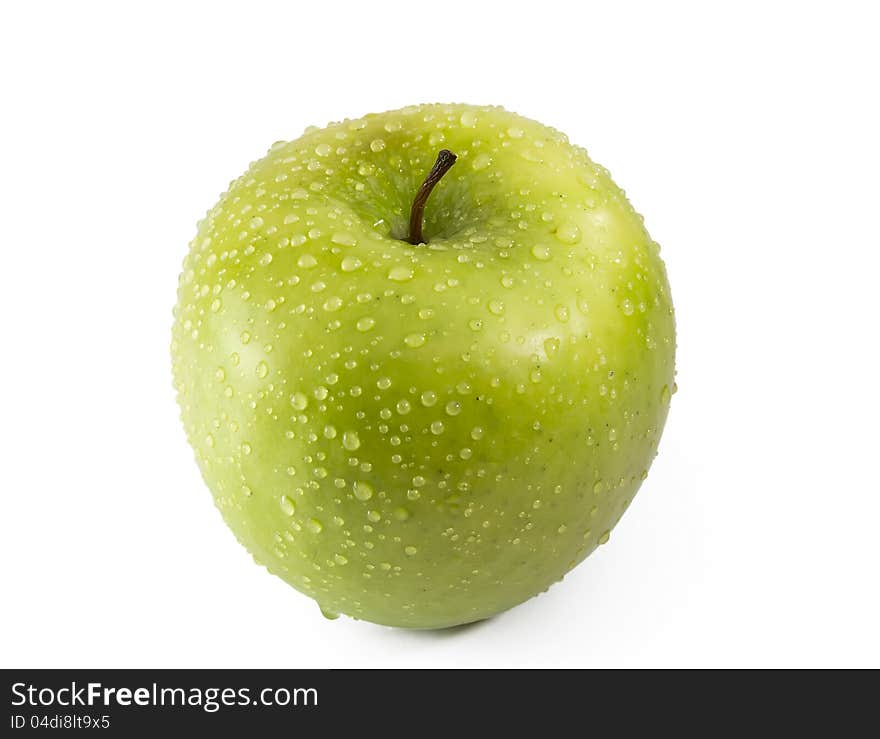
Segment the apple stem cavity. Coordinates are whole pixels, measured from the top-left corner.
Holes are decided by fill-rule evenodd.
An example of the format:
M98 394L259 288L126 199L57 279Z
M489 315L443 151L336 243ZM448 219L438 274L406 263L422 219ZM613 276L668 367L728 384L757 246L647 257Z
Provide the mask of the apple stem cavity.
M410 217L408 242L413 245L425 243L423 236L423 218L425 206L432 191L439 181L453 165L457 159L456 155L447 149L441 149L435 162L416 194L412 205Z

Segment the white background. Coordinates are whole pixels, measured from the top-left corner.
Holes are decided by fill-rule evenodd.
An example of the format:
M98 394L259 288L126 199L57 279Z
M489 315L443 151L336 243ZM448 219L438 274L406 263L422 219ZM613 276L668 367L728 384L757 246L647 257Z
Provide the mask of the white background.
M3 667L118 666L880 666L880 522L878 365L880 160L877 20L871 3L707 3L411 2L399 3L142 3L5 3L0 11L0 202L2 206L0 413L2 460L0 663ZM410 633L347 620L325 621L312 602L256 566L221 522L184 439L171 386L169 352L171 316L179 268L196 223L229 182L278 139L296 138L306 126L424 101L496 103L561 129L612 171L663 246L677 311L679 387L653 472L610 542L547 594L484 624L448 632Z

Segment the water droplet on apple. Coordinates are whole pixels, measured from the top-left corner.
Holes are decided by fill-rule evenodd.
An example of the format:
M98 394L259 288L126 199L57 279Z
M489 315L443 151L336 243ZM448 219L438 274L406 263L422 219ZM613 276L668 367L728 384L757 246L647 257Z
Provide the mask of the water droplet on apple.
M343 305L343 300L337 296L333 296L323 303L323 307L325 311L331 312L335 312L339 310Z
M551 257L551 252L550 247L541 244L537 244L532 247L531 252L533 256L537 259L543 261L548 261Z
M411 545L407 545L404 549L405 554L408 556L413 556L417 554L418 550L416 546Z
M311 532L315 534L318 534L322 532L324 527L321 521L315 518L310 518L306 524L306 528Z
M258 378L263 379L268 376L269 372L269 368L267 363L262 360L257 363L255 368L256 374Z
M610 536L610 530L605 530L600 536L598 540L598 544L601 545L608 543Z
M460 402L455 400L447 403L445 407L446 413L451 416L457 416L461 411L462 406Z
M343 246L352 247L357 245L357 239L351 233L345 232L337 232L332 234L331 239L332 243Z
M301 411L306 409L308 405L308 398L304 393L300 392L294 392L290 397L290 402L294 409Z
M371 317L368 316L360 318L357 322L356 325L357 330L361 332L366 332L371 330L375 325L375 320Z
M432 434L436 435L440 435L444 432L445 428L444 423L438 420L431 423L430 428Z
M437 394L433 391L429 390L423 392L420 397L420 400L423 406L427 407L431 407L436 404L437 398Z
M288 516L293 516L295 512L295 505L293 501L286 495L281 495L280 500L280 507L283 513Z
M472 166L473 170L478 171L485 169L491 164L491 158L488 154L484 153L480 153L474 158L472 162Z
M424 346L426 342L426 337L424 333L412 333L405 337L404 342L409 348L418 348Z
M342 259L340 266L343 272L352 272L356 270L362 266L362 262L359 258L352 256L347 256Z
M411 280L413 277L413 270L411 267L404 265L396 265L389 270L388 275L388 279L399 282L403 282Z
M374 488L370 483L363 481L356 481L353 486L354 495L358 500L365 501L373 497L374 493Z
M489 312L494 315L499 316L503 314L505 310L504 303L500 300L494 299L489 301L488 306Z
M353 431L344 431L342 438L342 444L345 449L349 451L355 451L360 447L361 443L357 432Z
M631 316L634 312L634 306L631 300L627 299L624 299L621 304L621 308L624 315Z
M565 244L572 245L578 243L581 238L581 233L580 229L574 222L566 221L559 226L556 231L556 236L559 241Z

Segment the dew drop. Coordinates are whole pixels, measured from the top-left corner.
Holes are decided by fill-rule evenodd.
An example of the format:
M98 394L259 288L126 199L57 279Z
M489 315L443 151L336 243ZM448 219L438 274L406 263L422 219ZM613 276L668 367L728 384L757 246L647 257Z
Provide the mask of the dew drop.
M357 432L353 431L345 431L342 436L342 444L345 449L349 451L355 451L360 447L361 443Z
M337 232L332 234L331 239L330 239L332 243L343 246L351 247L357 245L357 240L351 233L345 232Z
M549 247L545 245L537 244L532 247L531 252L533 256L537 259L543 261L548 261L551 257L551 251Z
M266 362L261 360L257 364L255 370L258 378L262 379L268 376L269 372L269 368Z
M354 481L353 490L355 496L358 500L365 501L371 499L374 493L374 488L368 482L362 481Z
M295 505L293 501L286 495L281 495L280 500L280 507L283 513L288 516L293 516L295 512Z
M339 296L335 296L328 299L323 305L324 310L329 312L333 312L337 311L343 306L343 301Z
M488 167L491 163L491 159L488 154L482 153L473 158L472 165L473 170L478 171L482 170Z
M399 282L403 282L411 280L413 277L413 270L411 267L403 265L396 265L389 270L388 275L388 279Z
M581 238L581 233L580 229L574 222L566 221L557 228L556 235L557 239L562 243L570 245L578 243Z
M424 346L426 342L426 337L424 333L412 333L405 337L404 342L409 348L418 348Z

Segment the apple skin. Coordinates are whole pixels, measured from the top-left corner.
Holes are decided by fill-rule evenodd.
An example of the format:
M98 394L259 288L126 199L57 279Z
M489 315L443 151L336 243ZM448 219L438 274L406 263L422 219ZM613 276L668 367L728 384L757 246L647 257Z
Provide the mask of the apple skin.
M424 105L345 121L276 145L229 187L198 227L180 278L172 341L173 373L184 427L206 482L226 523L260 564L319 603L325 612L401 627L440 628L485 619L543 592L605 541L646 477L663 429L674 381L675 326L670 291L658 246L609 174L557 131L495 107ZM425 245L405 242L412 196L444 146L459 159L435 190L425 212Z

